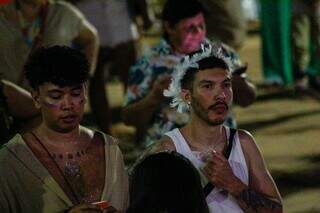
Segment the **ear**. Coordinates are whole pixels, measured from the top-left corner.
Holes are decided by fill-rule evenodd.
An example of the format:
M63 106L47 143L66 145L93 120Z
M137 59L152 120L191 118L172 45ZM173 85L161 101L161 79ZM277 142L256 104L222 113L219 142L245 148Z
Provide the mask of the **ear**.
M186 103L190 104L191 100L191 93L189 89L181 89L181 93L180 93L182 98Z
M32 90L31 93L34 104L37 109L40 109L41 107L40 101L40 97L39 90Z

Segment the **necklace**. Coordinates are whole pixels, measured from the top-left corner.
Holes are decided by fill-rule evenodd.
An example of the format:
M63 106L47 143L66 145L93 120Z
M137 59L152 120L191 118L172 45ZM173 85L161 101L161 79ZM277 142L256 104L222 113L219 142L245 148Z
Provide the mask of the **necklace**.
M35 133L31 132L31 134L36 140L43 149L54 164L56 168L66 184L66 185L71 193L72 196L75 200L77 204L81 203L81 202L85 196L86 192L85 191L85 186L81 170L81 168L78 162L74 160L72 161L67 161L63 172L62 170L57 162L53 156L49 151L47 147L43 144L39 138ZM77 191L77 194L75 190L74 190L76 187Z

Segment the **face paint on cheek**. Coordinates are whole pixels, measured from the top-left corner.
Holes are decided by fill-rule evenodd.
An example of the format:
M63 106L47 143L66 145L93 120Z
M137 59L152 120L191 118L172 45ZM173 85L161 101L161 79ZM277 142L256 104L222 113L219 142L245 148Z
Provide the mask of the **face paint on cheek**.
M61 102L59 99L59 101L47 98L45 98L43 102L44 105L49 108L58 108L61 106Z
M195 51L197 51L200 47L200 46L204 39L204 37L200 35L195 36L190 34L191 35L188 35L183 39L181 47L184 51L184 52L189 53Z

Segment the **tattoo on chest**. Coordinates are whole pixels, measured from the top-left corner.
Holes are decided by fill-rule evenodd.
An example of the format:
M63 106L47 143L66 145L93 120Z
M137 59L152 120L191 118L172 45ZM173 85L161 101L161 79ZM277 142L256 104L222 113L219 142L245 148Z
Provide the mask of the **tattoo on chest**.
M258 211L259 208L265 208L270 209L272 210L277 208L281 208L282 205L278 202L267 197L261 194L249 189L248 189L241 191L240 197L248 207L254 209L252 210Z
M86 196L86 185L85 183L83 174L80 166L79 163L75 162L66 162L64 168L64 174L74 191L78 199L78 200L83 201Z

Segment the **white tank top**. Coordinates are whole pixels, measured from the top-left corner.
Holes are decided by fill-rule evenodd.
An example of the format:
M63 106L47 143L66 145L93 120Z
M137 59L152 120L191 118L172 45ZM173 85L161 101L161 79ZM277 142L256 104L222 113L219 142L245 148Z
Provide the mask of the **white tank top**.
M211 213L236 213L243 212L237 203L234 197L225 191L216 187L215 187L207 197L206 200L209 207ZM249 180L248 175L248 170L247 166L242 149L239 139L238 133L234 134L234 138L231 152L228 160L233 172L244 184L248 185ZM201 159L201 156L199 152L192 151L178 128L166 133L167 136L170 137L174 144L177 152L183 155L191 161L195 167L199 170L202 177L205 177L201 173L200 168L204 167L204 163ZM227 139L229 139L230 131L228 127L224 126L227 135ZM205 181L208 182L208 180Z

